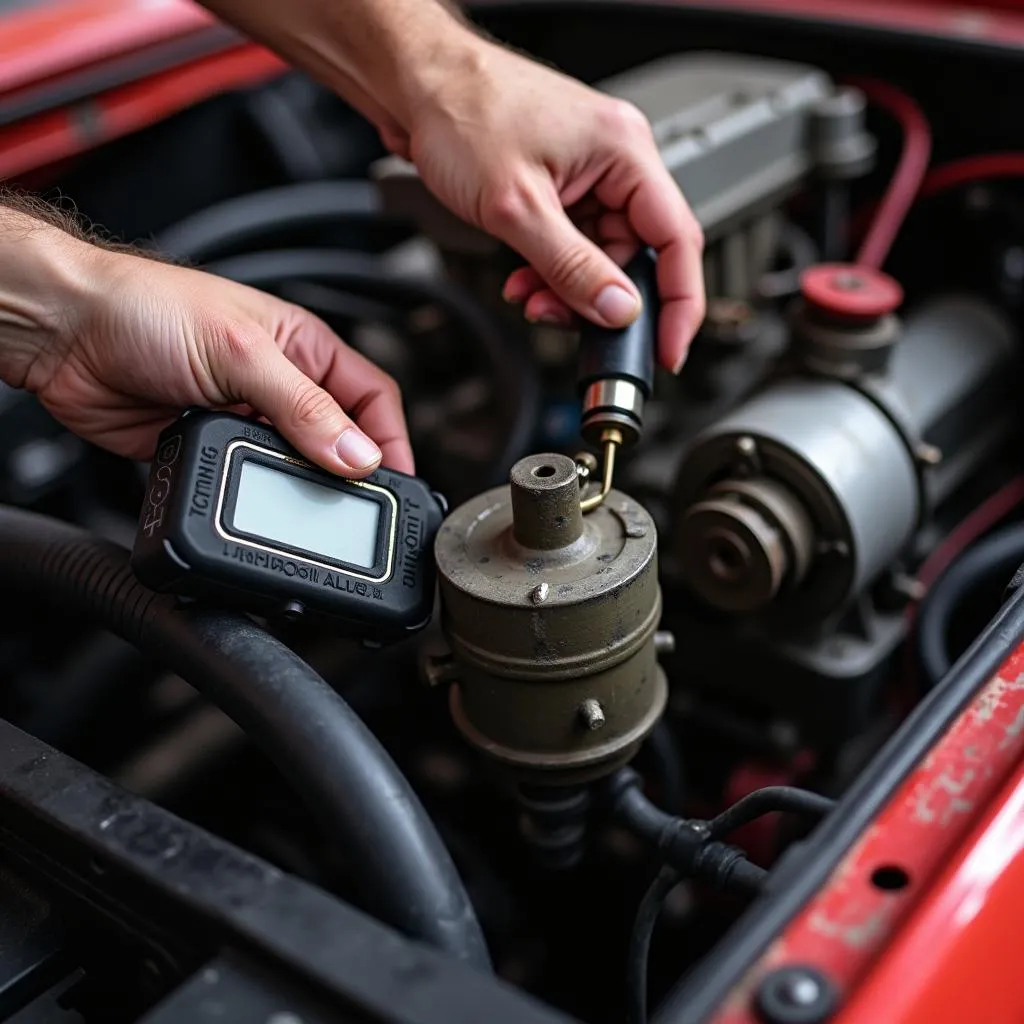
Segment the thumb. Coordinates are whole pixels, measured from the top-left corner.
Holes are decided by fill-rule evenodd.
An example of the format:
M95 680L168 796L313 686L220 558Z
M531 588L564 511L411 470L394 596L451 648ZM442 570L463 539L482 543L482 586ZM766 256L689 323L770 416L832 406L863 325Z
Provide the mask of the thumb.
M236 375L236 388L242 400L268 419L295 448L309 460L334 473L353 478L365 477L379 466L383 455L375 442L360 430L329 393L311 380L272 343L260 349L258 356L240 368Z
M641 301L635 286L611 258L574 225L559 202L524 204L517 215L508 217L500 237L528 261L556 295L578 314L602 326L612 328L624 327L637 318L641 308Z

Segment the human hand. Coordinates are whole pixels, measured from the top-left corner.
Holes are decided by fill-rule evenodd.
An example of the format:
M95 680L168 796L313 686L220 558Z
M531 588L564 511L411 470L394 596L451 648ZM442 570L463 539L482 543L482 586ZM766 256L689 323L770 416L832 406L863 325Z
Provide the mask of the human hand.
M449 65L410 108L409 137L385 135L385 142L414 161L426 185L459 216L498 237L525 258L529 265L511 274L503 292L509 301L523 303L527 319L569 325L575 313L606 327L626 326L639 312L639 295L620 269L644 243L658 252L658 287L662 305L658 329L659 362L676 373L705 314L701 229L660 157L649 123L636 108L473 35L457 72Z
M383 461L395 470L412 472L413 462L397 385L382 371L342 342L323 322L302 309L264 293L205 273L99 248L40 224L30 228L29 281L0 282L0 370L9 383L32 390L52 415L81 437L122 455L142 459L151 456L159 432L187 406L225 408L264 416L308 459L333 472L352 477L364 477ZM15 303L30 307L38 328L4 347L3 312Z

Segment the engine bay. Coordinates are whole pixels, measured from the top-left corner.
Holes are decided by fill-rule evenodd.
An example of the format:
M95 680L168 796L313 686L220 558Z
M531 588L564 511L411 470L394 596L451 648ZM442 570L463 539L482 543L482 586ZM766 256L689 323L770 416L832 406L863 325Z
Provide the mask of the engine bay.
M315 618L154 597L132 576L128 560L159 466L123 460L78 441L23 392L0 390L0 558L11 599L0 633L3 658L0 842L0 942L27 958L0 979L0 1021L94 1024L225 1019L287 1024L328 1020L644 1023L727 1019L792 1024L833 1019L845 994L811 971L742 990L739 944L824 856L815 839L868 792L897 751L923 753L972 694L965 681L998 633L1004 655L1018 640L1014 575L1024 562L1020 405L1016 393L1024 318L1024 158L1011 101L1024 70L1020 51L980 43L715 9L610 4L482 6L476 16L493 35L640 107L705 233L708 316L678 378L658 370L649 395L585 396L581 435L580 331L527 322L500 295L516 256L440 208L407 162L385 154L371 128L338 99L296 72L218 96L61 166L25 176L26 186L70 201L91 222L158 255L271 291L316 313L401 385L420 477L446 502L427 554L439 586L432 622L400 642L362 642ZM289 993L288 1011L245 1002L253 963ZM879 893L903 891L913 876L889 862L870 875ZM421 963L377 923L442 952ZM226 987L236 1009L212 1011L203 985ZM238 911L269 885L274 910ZM348 1002L323 971L344 971ZM207 962L225 943L240 956Z

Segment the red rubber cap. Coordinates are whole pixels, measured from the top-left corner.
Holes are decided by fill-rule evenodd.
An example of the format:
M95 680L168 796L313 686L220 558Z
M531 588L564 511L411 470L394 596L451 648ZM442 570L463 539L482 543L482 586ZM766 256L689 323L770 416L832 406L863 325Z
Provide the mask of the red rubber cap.
M897 281L881 271L852 264L821 264L810 267L802 273L800 281L803 298L809 305L834 316L858 319L874 319L893 313L903 302L903 290Z

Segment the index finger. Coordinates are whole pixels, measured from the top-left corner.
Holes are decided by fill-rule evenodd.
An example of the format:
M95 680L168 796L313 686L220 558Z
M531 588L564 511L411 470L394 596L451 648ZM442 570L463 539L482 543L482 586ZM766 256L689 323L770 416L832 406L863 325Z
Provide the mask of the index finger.
M685 358L686 352L704 317L706 306L702 259L703 239L701 229L677 184L666 167L653 141L632 148L630 186L625 197L606 196L607 205L623 209L635 234L658 253L657 269L659 294L662 304L659 322L659 358L665 368L677 373ZM615 205L614 198L625 200Z
M400 393L392 378L367 358L347 345L322 321L311 314L305 314L302 328L291 335L284 348L285 354L308 376L330 394L358 425L380 448L383 456L382 463L400 472L414 474L415 466Z

